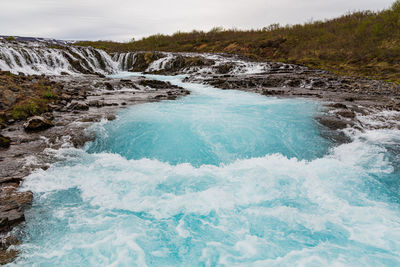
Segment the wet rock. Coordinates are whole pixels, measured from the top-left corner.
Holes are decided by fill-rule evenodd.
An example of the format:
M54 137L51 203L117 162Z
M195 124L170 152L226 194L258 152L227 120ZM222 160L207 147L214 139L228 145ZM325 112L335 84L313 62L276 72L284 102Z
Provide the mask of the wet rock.
M89 101L88 105L91 107L103 107L104 105L104 103L98 100L93 100Z
M341 110L337 112L336 113L336 114L342 117L346 118L350 118L352 119L356 117L356 116L355 112L354 112L350 110Z
M69 94L65 93L62 93L60 97L60 99L64 100L68 102L72 100L73 97Z
M92 141L94 140L95 136L87 134L74 134L72 135L71 136L71 142L75 148L79 148L84 146L87 142Z
M25 130L28 131L41 131L50 128L54 126L52 122L40 116L35 116L30 118L29 118L27 122L23 125Z
M352 123L348 121L345 121L341 119L334 117L326 116L322 116L324 117L318 117L317 120L320 124L330 129L331 130L339 130L347 128Z
M2 200L0 204L0 232L5 232L9 231L16 225L24 221L25 219L24 215L24 211L32 205L33 195L31 191L23 192L18 191L19 183L4 183L0 185L0 199Z
M193 67L198 67L211 66L215 64L215 61L203 57L197 56L191 57L179 55L166 63L162 70L156 71L153 72L156 73L171 74L176 73L188 68Z
M233 70L234 66L234 65L230 63L225 63L227 64L222 64L215 67L217 73L222 74L226 74Z
M0 134L0 148L6 148L10 147L11 141L12 140L8 137L4 136Z
M72 103L67 107L71 110L78 111L84 111L89 109L89 107L86 103L74 102Z
M149 67L151 63L158 59L165 57L165 55L160 53L146 52L144 53L137 53L136 55L136 59L134 62L132 67L128 66L127 66L130 71L137 72L144 72Z
M180 87L170 84L172 83L166 82L155 80L142 80L138 83L142 86L148 87L156 89L165 89L174 88L178 88Z
M4 265L10 263L14 261L18 255L19 254L17 250L13 249L8 249L8 247L6 244L3 246L7 246L7 248L0 248L0 265Z
M325 81L319 80L314 81L312 83L312 87L321 88L326 87L327 85Z
M280 90L263 90L262 94L267 96L276 95L283 95L284 93L284 91Z
M344 104L340 103L337 103L329 105L330 107L343 109L347 109L348 107Z
M112 84L108 82L104 83L104 84L107 90L114 90L114 88Z
M21 222L25 221L24 211L31 206L33 198L33 194L29 191L25 192L19 192L18 189L19 184L11 182L12 183L1 183L0 186L0 233L3 234L0 238L0 265L9 263L9 262L13 261L18 254L18 251L10 248L10 246L14 245L18 245L20 242L14 235L10 234L5 234L6 233L11 231L13 227L17 226Z
M116 119L116 116L113 114L108 114L106 118L107 118L108 121L112 121Z
M300 87L302 82L300 79L294 79L287 81L287 83L286 84L290 87Z

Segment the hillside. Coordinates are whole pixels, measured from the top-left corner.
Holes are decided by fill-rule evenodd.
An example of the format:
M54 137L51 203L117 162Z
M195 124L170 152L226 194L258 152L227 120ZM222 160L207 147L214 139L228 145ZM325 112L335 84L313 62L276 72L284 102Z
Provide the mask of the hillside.
M329 70L340 74L355 75L384 80L400 83L400 1L398 0L389 9L378 12L366 11L350 13L331 20L289 26L271 25L263 29L246 31L238 30L225 30L217 27L208 32L196 31L185 33L179 32L169 36L160 34L151 36L140 40L124 43L119 43L107 41L87 42L79 42L78 45L84 45L104 49L108 52L143 51L196 52L210 52L240 54L256 60L265 61L278 61L299 64L314 68Z

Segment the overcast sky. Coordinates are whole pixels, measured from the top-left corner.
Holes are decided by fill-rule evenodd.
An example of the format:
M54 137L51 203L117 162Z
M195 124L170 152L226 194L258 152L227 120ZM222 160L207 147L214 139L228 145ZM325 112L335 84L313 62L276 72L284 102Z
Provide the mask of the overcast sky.
M157 33L164 33L169 34L177 31L208 30L216 26L228 28L236 27L242 29L261 28L272 23L289 24L302 23L307 21L334 17L355 10L379 10L389 7L395 0L139 0L0 0L0 35L10 35L44 37L73 40L110 40L127 41L133 37L138 38Z

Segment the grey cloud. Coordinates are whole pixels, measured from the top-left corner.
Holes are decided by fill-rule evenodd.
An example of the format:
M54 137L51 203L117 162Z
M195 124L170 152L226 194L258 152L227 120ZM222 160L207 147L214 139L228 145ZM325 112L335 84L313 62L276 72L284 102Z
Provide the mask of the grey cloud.
M272 23L289 24L302 23L312 19L318 19L331 18L350 11L367 9L376 10L387 8L395 0L324 0L273 0L194 0L190 1L178 0L155 0L139 1L115 0L1 0L0 9L0 34L7 35L35 36L65 39L74 39L95 40L99 39L116 40L129 40L132 36L139 37L157 33L172 33L178 31L189 31L194 29L207 30L215 26L234 27L242 29L261 28Z

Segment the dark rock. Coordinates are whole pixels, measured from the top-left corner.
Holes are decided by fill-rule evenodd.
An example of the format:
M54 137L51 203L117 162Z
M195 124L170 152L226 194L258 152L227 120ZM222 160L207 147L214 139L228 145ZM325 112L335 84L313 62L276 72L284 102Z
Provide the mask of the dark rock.
M77 148L83 147L87 142L94 140L95 136L93 136L86 134L78 134L80 135L75 134L71 136L71 141L74 147Z
M54 126L52 122L40 116L36 116L29 118L27 122L24 125L24 129L27 131L39 131L44 130L50 128Z
M16 225L24 221L25 219L24 215L24 211L31 206L33 198L33 194L29 191L25 192L21 192L17 190L20 184L16 183L4 183L0 185L0 197L1 201L0 206L0 232L5 232L9 231Z
M337 103L329 105L330 107L343 109L347 109L348 107L344 104L340 103Z
M171 74L176 74L184 69L192 67L199 67L210 66L215 64L215 61L198 56L193 57L189 57L180 55L178 55L164 65L162 70L157 71L153 71L156 73Z
M170 84L172 83L166 82L155 80L142 80L138 83L142 86L148 87L156 89L163 89L174 88L178 88L180 87Z
M80 111L80 110L85 111L89 109L89 107L86 103L74 102L72 103L67 107L71 110Z
M104 83L104 84L107 90L114 90L114 88L112 84L108 82Z
M166 98L169 96L165 95L157 95L153 98L157 99L161 99Z
M62 93L60 97L60 99L64 100L68 102L72 100L73 97L69 94L65 93Z
M341 110L337 112L336 113L336 114L342 116L340 117L351 118L355 118L356 116L356 115L353 111L347 110Z
M317 81L313 81L312 84L313 87L320 88L326 87L326 85L327 85L325 81L319 80L315 80Z
M217 73L222 74L226 74L233 70L234 66L234 65L230 63L225 63L227 64L222 64L215 67L217 72Z
M144 72L149 67L152 62L161 58L165 57L165 55L160 53L146 52L144 53L137 53L136 56L136 60L133 62L131 63L134 64L130 67L131 66L127 66L130 71L137 72Z
M17 250L13 249L9 249L8 247L12 245L5 244L4 247L5 248L0 248L0 265L4 265L10 263L14 261L18 255L19 254Z
M267 96L274 95L283 95L284 93L284 91L278 90L263 90L262 94Z
M352 123L333 117L324 116L322 117L318 117L317 119L320 124L332 130L338 130L347 128L349 124L353 124Z
M113 114L108 114L106 118L108 119L106 120L112 121L116 119L116 116Z
M301 85L301 80L299 79L295 79L287 81L286 85L287 84L289 87L300 87Z
M65 76L66 75L70 75L66 72L61 72L60 74Z
M104 106L104 103L98 100L93 100L89 101L88 105L92 107L100 107Z
M0 134L0 148L6 148L10 147L11 141L12 140L8 137L6 137Z

